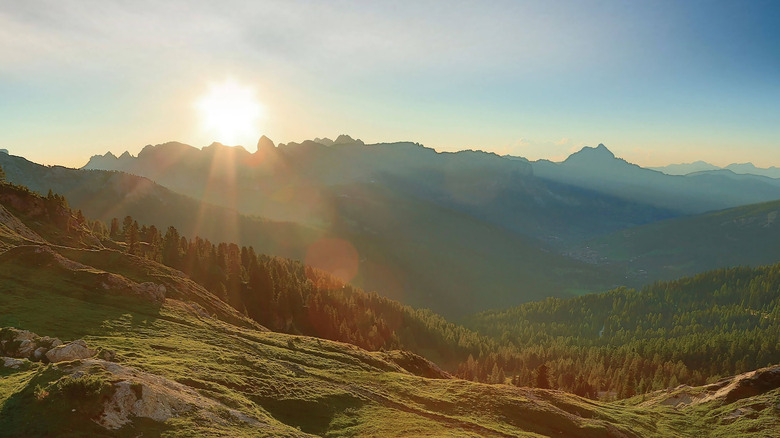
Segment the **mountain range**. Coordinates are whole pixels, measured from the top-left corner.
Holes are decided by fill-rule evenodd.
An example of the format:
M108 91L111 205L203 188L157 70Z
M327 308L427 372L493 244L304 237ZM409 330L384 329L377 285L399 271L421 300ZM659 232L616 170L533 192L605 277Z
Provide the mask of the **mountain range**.
M734 264L774 263L778 255L772 226L746 235L742 245L765 249L735 252L732 239L720 239L718 227L697 227L698 221L709 221L704 212L686 219L701 237L690 245L671 246L663 239L648 238L642 247L621 238L651 225L671 236L678 223L671 219L695 212L780 198L780 187L771 178L723 173L670 176L636 166L616 157L605 147L585 148L562 163L535 162L476 151L441 153L414 143L368 145L344 135L331 142L326 139L277 146L264 136L255 152L217 144L200 149L174 142L144 148L137 158L126 154L96 156L81 170L41 166L11 155L0 155L0 161L10 181L26 185L43 194L52 189L66 196L73 206L105 222L128 215L163 229L171 224L187 235L197 235L216 241L233 241L262 251L298 259L343 276L353 284L415 306L430 308L454 318L473 311L510 306L549 296L568 296L607 289L623 284L632 286ZM675 246L680 263L672 265L646 254L667 254ZM349 257L321 257L318 251L344 248Z
M671 175L685 175L697 172L720 170L727 170L739 174L744 174L762 176L776 179L780 177L780 168L774 166L767 168L760 168L751 163L733 163L724 167L720 167L703 161L697 161L689 163L672 164L660 167L651 167L650 169L659 171Z
M559 163L542 160L532 163L534 175L541 178L582 187L628 200L640 201L656 207L670 210L680 214L692 214L778 199L780 180L754 175L739 175L727 170L697 172L682 176L665 174L651 169L646 169L616 157L602 144L595 148L586 147Z
M553 331L536 330L539 335L558 337L520 350L511 345L524 341L526 331L520 326L495 339L452 324L429 312L418 311L349 287L325 273L305 268L293 261L248 253L247 258L230 256L231 249L206 252L202 271L188 274L154 260L153 243L137 256L129 233L116 241L68 206L68 201L58 195L40 196L27 188L0 182L0 436L582 436L582 437L772 436L780 427L775 405L780 391L777 365L746 371L747 363L729 355L743 354L743 349L759 352L750 362L777 359L776 346L766 341L777 331L777 297L759 293L762 287L780 282L780 265L754 270L722 270L637 292L624 290L567 300L546 300L493 316L479 315L475 326L497 318L506 325L513 311L527 316L528 323L558 322ZM698 336L737 336L743 340L733 349L719 349L725 359L709 368L687 369L703 359L697 348L711 346L700 342L690 350L680 347L673 350L682 359L664 362L665 344L653 338L668 326L686 346ZM621 364L589 361L588 377L570 375L560 364L572 363L561 349L561 340L569 339L569 346L592 344L598 351L601 338L616 349ZM232 263L248 266L249 280L240 285L243 306L202 275L225 263L220 275L230 288ZM469 355L454 375L421 355ZM262 297L263 275L270 274L278 296L256 302L268 315L254 314L253 300ZM634 319L636 301L642 308L669 307L668 317L659 319L653 313ZM254 318L284 324L290 314L294 325L271 331ZM524 377L526 365L535 363L533 388ZM722 364L741 371L732 377L720 375ZM591 399L550 388L576 388ZM592 399L602 386L619 392ZM305 305L289 294L305 290ZM734 320L734 324L711 324L717 317ZM329 314L341 319L341 329L327 320ZM633 342L621 343L632 325ZM575 345L567 331L579 332ZM359 322L371 314L374 322Z

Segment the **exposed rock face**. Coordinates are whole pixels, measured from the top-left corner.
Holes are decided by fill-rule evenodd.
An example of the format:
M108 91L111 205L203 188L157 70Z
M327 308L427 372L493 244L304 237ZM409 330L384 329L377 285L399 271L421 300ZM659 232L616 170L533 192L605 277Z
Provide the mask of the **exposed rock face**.
M109 429L118 429L130 422L130 417L137 417L148 418L159 422L163 422L176 415L191 410L191 406L185 402L184 397L174 395L162 388L150 386L149 384L131 380L124 380L114 384L115 392L106 404L103 412L98 420L98 424ZM198 395L189 393L184 390L183 394L190 398L195 399Z
M41 337L36 334L26 330L21 330L13 328L3 328L0 332L0 354L15 358L29 359L35 361L39 361L43 359L47 351L55 347L62 345L62 341L57 338L52 338L47 336Z
M93 373L97 371L110 373L113 384L111 396L106 400L102 411L95 421L105 429L116 430L132 422L134 418L147 418L161 423L182 414L193 413L210 422L219 423L243 422L262 427L264 423L223 405L219 402L203 396L187 386L163 377L118 364L97 359L88 359L78 363L63 364L59 369L73 376L83 375ZM227 413L229 418L218 414Z
M659 391L650 394L650 399L640 405L642 406L669 405L682 409L714 401L718 401L726 403L732 403L738 400L759 395L775 389L780 388L780 365L775 365L770 367L764 368L723 379L717 382L702 387L692 388L686 385L681 385L671 390Z
M61 345L46 352L45 357L52 363L90 358L96 354L96 350L88 349L86 342L82 340L76 340L65 345Z
M257 146L257 150L259 151L265 149L275 148L275 146L274 142L264 135L258 140Z
M167 290L164 285L151 282L137 283L121 275L103 271L66 258L48 246L38 245L25 245L15 247L3 253L0 262L5 258L17 261L24 261L28 266L49 267L66 271L70 275L77 279L88 288L95 290L102 290L109 294L131 296L160 305L165 301Z
M347 144L364 145L363 141L359 139L356 140L351 137L350 136L345 134L340 134L333 142L333 144L338 145Z
M0 205L0 229L5 228L11 232L10 235L17 236L19 239L12 239L17 243L33 242L36 243L45 243L44 239L36 233L30 229L21 221L8 211L4 206Z
M452 375L446 372L432 362L418 355L408 351L398 350L385 352L385 358L390 361L398 365L410 373L423 377L435 379L452 379Z
M141 298L161 305L165 300L167 290L164 285L160 285L152 282L136 283L122 276L111 273L100 273L100 284L101 288L109 292L136 296Z
M7 356L8 359L14 358L39 362L59 362L90 358L96 355L98 351L88 347L85 341L81 339L65 344L60 339L47 336L41 337L29 331L12 328L2 328L0 332L0 355ZM107 350L101 350L99 356L106 360L117 360L114 352Z
M17 369L23 368L30 364L30 361L26 359L19 359L8 357L0 357L0 363L4 367L8 368Z

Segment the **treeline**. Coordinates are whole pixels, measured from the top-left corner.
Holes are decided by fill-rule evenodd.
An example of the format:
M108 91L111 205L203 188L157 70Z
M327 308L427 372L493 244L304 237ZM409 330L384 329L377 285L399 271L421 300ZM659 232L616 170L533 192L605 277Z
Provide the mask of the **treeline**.
M181 271L241 312L274 331L313 336L350 343L369 350L404 349L416 352L442 365L453 369L470 355L481 357L498 347L495 343L462 327L451 323L429 310L417 310L380 296L376 293L367 293L341 281L327 273L293 260L256 253L253 247L240 247L233 243L213 243L200 237L188 238L179 234L176 228L168 227L164 234L154 226L141 226L129 215L122 221L112 220L104 236L122 243L126 252L154 260Z
M566 299L552 298L500 311L484 312L465 321L465 327L453 324L427 310L416 310L373 293L366 293L325 273L289 259L257 254L253 248L229 243L215 243L196 237L189 239L170 226L164 232L152 226L139 225L131 216L108 224L87 220L69 209L64 198L53 194L44 197L33 193L34 200L53 221L67 220L53 228L81 233L88 228L105 243L178 269L237 309L272 330L348 342L370 350L399 348L413 351L470 380L559 389L590 397L620 398L683 384L697 385L780 361L780 264L771 267L722 269L670 282L658 283L638 291L622 288L605 293ZM0 184L7 205L17 194L30 193L22 187Z
M75 246L89 246L88 240L96 242L93 232L100 234L105 226L101 221L87 220L81 210L72 210L64 196L54 193L50 189L46 196L31 191L28 187L11 183L4 180L4 172L0 166L0 203L14 214L26 219L30 227L37 233L48 241L57 244Z
M124 243L127 252L147 257L180 270L243 313L274 331L309 335L350 343L371 350L404 348L422 355L466 379L490 383L502 383L559 389L594 398L622 398L682 384L699 385L718 378L780 362L780 344L775 334L780 332L780 267L722 269L679 280L656 284L639 291L621 288L605 293L566 299L551 298L502 311L486 312L469 319L464 326L455 325L427 310L416 310L373 293L366 293L325 273L292 260L256 254L253 248L229 243L215 244L198 237L187 239L170 226L163 235L154 227L140 226L128 216L121 223L115 219L108 228L108 236Z
M699 385L721 377L740 373L780 362L780 269L778 265L755 268L743 267L711 271L676 281L657 283L639 291L621 288L605 293L566 299L551 298L506 310L480 313L466 321L466 327L501 340L506 352L488 355L482 372L493 364L507 376L516 375L520 385L533 384L535 377L532 371L542 364L548 366L551 386L572 391L577 390L578 382L620 398L680 384ZM469 373L467 364L461 366L462 373Z

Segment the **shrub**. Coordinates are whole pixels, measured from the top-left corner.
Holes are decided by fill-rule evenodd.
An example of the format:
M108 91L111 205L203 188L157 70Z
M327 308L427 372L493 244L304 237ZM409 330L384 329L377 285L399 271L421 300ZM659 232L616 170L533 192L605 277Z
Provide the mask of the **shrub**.
M57 382L54 387L57 393L64 399L64 403L71 406L79 412L92 418L102 412L103 406L103 402L110 396L113 391L113 386L102 375L84 375L79 377L67 377Z

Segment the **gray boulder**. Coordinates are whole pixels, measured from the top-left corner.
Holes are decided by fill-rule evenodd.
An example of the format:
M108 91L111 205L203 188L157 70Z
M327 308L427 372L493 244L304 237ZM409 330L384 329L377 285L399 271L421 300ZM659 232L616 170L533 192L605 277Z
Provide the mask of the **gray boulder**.
M4 367L14 369L19 369L25 367L31 363L26 359L19 359L8 357L0 357L0 363Z
M90 358L96 354L96 350L88 348L86 342L82 340L78 340L53 348L46 353L46 358L52 363Z

